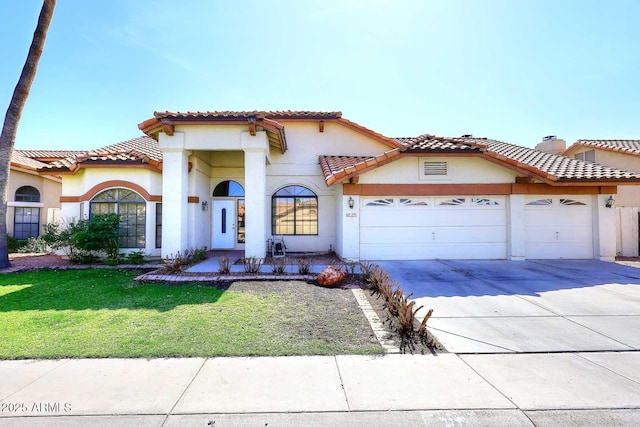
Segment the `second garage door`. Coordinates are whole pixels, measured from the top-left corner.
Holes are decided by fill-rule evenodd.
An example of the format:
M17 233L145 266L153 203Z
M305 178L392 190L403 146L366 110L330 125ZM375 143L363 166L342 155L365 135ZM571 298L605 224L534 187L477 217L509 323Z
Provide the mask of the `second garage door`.
M458 196L454 197L382 197L361 199L360 238L360 259L367 260L463 259L504 259L507 255L507 223L504 197L488 196Z
M580 197L568 196L564 197L528 196L525 205L526 241L525 255L527 259L590 259L594 257L593 238L593 223L592 202L589 197Z

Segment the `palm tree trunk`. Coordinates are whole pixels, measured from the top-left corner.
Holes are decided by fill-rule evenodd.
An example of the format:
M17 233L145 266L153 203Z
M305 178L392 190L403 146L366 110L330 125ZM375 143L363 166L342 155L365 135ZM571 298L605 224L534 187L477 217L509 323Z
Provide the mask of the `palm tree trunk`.
M15 139L20 118L36 73L38 63L42 53L48 28L52 18L56 0L44 0L27 58L6 113L2 131L0 135L0 193L1 197L0 204L0 270L11 266L8 258L6 219L7 209L7 193L11 155L15 143Z

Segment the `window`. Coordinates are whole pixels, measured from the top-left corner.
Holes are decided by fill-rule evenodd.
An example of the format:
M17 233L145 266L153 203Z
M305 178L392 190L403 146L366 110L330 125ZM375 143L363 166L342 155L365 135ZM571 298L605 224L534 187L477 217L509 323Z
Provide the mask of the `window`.
M14 235L13 237L19 240L25 240L30 237L37 237L39 234L39 223L40 209L36 207L15 207L14 220Z
M272 198L272 234L277 235L318 235L318 200L316 194L304 187L295 185L285 187L276 192Z
M412 199L400 198L399 200L400 204L400 207L409 206L429 206L429 204L427 200L421 199Z
M589 150L587 151L574 154L574 158L588 162L595 163L595 150Z
M213 197L244 197L245 193L243 188L240 184L235 181L225 181L218 184L215 188L213 192Z
M19 240L25 240L30 237L37 237L39 234L39 225L40 211L39 207L15 207L14 212L14 230L13 237ZM36 203L40 202L40 192L35 188L31 186L22 186L15 191L15 202Z
M546 199L540 199L528 202L527 205L534 206L544 206L551 205L552 203L552 199L548 198L544 198Z
M451 199L447 199L442 201L437 205L442 206L457 206L464 205L465 203L465 198L453 198Z
M560 199L560 203L561 205L576 206L585 206L586 204L580 201L572 199L566 199L562 198Z
M16 190L15 197L15 202L40 202L40 192L35 188L31 186L22 186Z
M471 203L472 205L483 206L498 206L499 204L500 203L496 201L491 199L485 198L471 198Z
M371 200L365 201L364 207L365 206L374 206L389 207L394 205L394 200L392 199L373 199Z
M91 200L90 207L90 215L116 213L120 215L120 246L123 248L144 248L146 239L146 203L144 199L134 191L122 188L116 188L103 191L97 195Z
M162 246L162 203L156 203L156 237L155 244L156 248L161 248Z

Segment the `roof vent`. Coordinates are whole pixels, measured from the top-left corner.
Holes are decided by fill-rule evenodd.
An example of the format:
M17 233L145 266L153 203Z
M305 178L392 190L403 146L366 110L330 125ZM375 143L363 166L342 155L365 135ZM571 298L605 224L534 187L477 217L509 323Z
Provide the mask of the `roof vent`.
M555 135L547 135L549 136L544 136L542 139L543 142L556 140L557 138L557 136Z
M473 135L471 134L465 134L460 137L462 138L473 138Z

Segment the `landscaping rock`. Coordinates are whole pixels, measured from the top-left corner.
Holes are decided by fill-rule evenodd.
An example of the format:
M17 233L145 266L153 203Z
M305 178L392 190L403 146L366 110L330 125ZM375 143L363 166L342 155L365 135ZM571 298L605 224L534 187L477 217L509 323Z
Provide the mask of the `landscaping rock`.
M317 280L320 285L327 286L334 286L339 285L343 281L346 276L346 272L338 267L332 266L328 266L319 274Z

